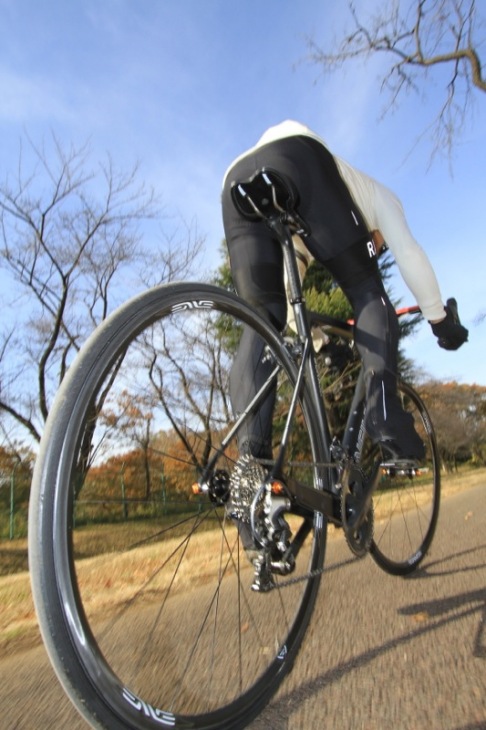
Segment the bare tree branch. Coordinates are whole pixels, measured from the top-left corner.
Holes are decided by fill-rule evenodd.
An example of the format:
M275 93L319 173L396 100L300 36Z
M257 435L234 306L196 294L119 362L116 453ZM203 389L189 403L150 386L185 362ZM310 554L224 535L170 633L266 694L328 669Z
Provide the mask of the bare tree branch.
M49 148L37 146L29 140L34 162L34 171L24 172L24 156L21 148L17 172L0 183L0 266L4 278L15 292L4 303L17 324L0 334L0 410L17 422L34 440L38 440L50 406L50 401L74 356L88 335L127 294L126 278L142 287L148 259L153 273L158 270L160 282L169 280L175 271L182 275L194 262L199 246L194 240L174 251L159 241L158 251L145 245L142 236L142 223L161 221L160 204L153 191L138 181L138 170L136 166L127 173L118 171L111 158L91 169L87 147L64 149L54 137Z
M450 154L461 133L473 99L473 90L486 92L486 81L484 77L477 38L482 23L478 18L475 0L416 0L412 3L402 0L384 1L379 11L362 22L358 15L355 4L350 0L349 7L354 29L333 41L330 50L323 49L313 38L307 38L308 60L320 66L323 73L334 72L350 61L384 53L392 61L381 76L381 88L389 93L389 101L384 110L385 115L396 104L404 92L417 91L431 68L447 67L450 71L444 89L444 99L435 118L426 131L430 132L433 139L433 154L440 151Z

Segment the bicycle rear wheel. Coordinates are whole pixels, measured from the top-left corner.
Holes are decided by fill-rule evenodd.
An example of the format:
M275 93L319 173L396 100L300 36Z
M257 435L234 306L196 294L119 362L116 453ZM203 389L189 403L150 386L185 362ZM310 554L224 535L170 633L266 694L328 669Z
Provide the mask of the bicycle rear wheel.
M405 470L383 463L381 478L373 497L374 513L374 536L371 548L371 554L379 566L389 573L397 575L406 575L415 570L422 561L430 547L435 531L438 517L440 500L440 467L437 446L432 424L424 403L416 392L408 384L400 383L399 392L404 408L413 414L416 428L426 446L426 456L419 469Z
M48 419L34 475L30 505L29 548L33 593L41 631L54 668L72 701L92 727L114 730L133 728L243 728L262 708L292 666L314 608L320 577L308 574L323 567L326 524L310 515L287 517L294 535L304 522L311 526L293 577L302 578L288 587L275 575L275 588L264 594L251 591L253 569L241 544L240 533L225 500L239 456L228 392L228 372L244 325L255 329L266 344L266 353L278 372L277 419L286 409L295 377L295 365L278 335L235 296L210 286L179 284L148 291L120 308L91 337L66 376ZM313 463L322 459L312 428L311 408L304 394L283 473L309 484L322 479ZM216 477L208 494L194 494L191 487L215 456L211 471ZM279 425L276 419L274 431L278 441Z

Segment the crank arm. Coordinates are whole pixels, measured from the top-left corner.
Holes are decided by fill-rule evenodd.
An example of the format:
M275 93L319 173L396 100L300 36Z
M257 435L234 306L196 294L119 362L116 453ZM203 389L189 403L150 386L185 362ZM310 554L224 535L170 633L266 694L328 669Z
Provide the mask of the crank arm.
M333 522L337 519L336 510L336 502L332 493L325 491L319 491L293 479L289 479L284 483L292 500L299 507L312 512L320 512Z
M378 484L380 477L382 465L378 462L376 464L370 477L366 483L359 508L355 517L348 522L348 527L355 531L360 527L366 518L372 503L373 495Z

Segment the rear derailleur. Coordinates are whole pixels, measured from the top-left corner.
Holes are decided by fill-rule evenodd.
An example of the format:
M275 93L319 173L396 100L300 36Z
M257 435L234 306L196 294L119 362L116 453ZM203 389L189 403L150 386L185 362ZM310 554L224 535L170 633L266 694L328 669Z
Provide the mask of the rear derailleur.
M288 512L290 508L290 500L284 496L280 496L273 493L274 485L280 483L272 483L272 485L266 485L261 512L254 515L253 523L254 527L253 533L254 539L258 546L254 551L247 551L254 568L254 577L251 589L257 592L267 592L276 587L274 575L287 576L295 570L295 558L290 541L291 535L290 527L283 516L283 512Z
M282 482L271 479L262 464L248 454L238 460L231 474L224 470L219 469L212 473L209 478L201 480L193 485L193 491L197 494L207 494L212 502L225 507L226 513L236 525L247 557L254 567L253 591L266 592L276 587L273 575L288 575L295 570L296 546L290 543L292 534L289 525L283 515L291 509L291 500L287 497L285 487Z

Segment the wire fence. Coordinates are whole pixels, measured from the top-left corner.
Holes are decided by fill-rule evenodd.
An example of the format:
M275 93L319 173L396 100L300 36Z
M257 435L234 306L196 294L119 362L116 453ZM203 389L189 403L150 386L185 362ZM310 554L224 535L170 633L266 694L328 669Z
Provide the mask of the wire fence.
M121 470L110 473L104 473L102 482L91 481L84 486L74 505L73 514L74 526L102 523L115 523L146 518L156 518L179 512L199 511L202 506L199 498L178 493L169 485L163 471L152 474L152 483L150 491L137 479ZM10 473L0 473L0 541L27 538L28 512L31 476L30 470L13 468Z
M29 498L31 476L30 471L25 469L23 464L19 462L9 471L0 471L0 540L21 538L26 536L27 532L28 502Z

